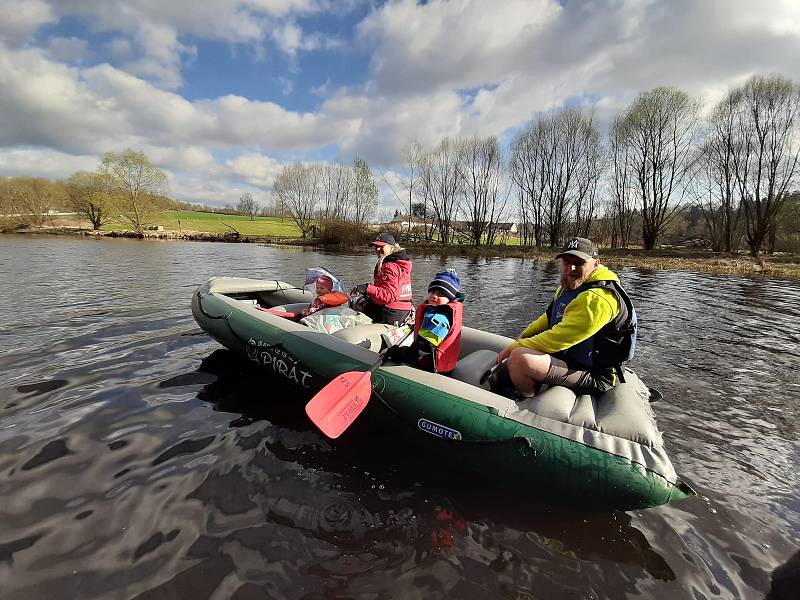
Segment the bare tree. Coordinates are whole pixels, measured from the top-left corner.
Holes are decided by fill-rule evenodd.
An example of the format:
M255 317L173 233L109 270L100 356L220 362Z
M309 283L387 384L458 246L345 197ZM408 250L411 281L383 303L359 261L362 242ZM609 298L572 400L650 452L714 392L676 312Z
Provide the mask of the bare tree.
M0 177L0 231L9 228L17 223L17 218L14 216L17 212L15 200L15 193L11 178L4 177Z
M366 224L374 214L378 204L378 191L377 186L372 176L370 168L364 160L356 158L354 161L353 172L353 190L351 198L349 215L352 222L359 225Z
M603 144L602 137L593 114L580 113L575 134L578 140L577 150L579 154L579 163L574 187L571 193L574 199L575 233L584 237L589 237L595 215L598 190L601 178L607 167L607 151Z
M796 253L800 253L800 192L794 192L785 201L776 217L774 231L773 247L770 251L776 249Z
M798 130L800 123L800 87L789 80L776 76L754 76L739 90L733 90L738 117L736 151L734 155L737 185L740 191L745 215L747 241L752 255L757 257L774 222L793 185L797 182L800 145Z
M122 153L105 153L97 172L105 179L104 185L115 195L117 206L122 217L131 224L139 234L143 234L145 225L156 209L154 197L163 193L167 179L162 171L154 167L146 155L128 148Z
M15 177L7 180L6 191L8 205L10 209L10 213L15 215L14 219L20 224L30 224L40 226L44 225L49 217L49 213L58 201L59 191L59 186L47 179L28 177Z
M460 211L466 218L466 233L472 245L480 245L485 239L486 245L493 245L497 231L497 222L505 207L507 196L502 198L503 165L499 146L496 137L476 138L463 139L459 172L463 181Z
M598 182L604 166L604 152L600 133L593 115L577 108L565 108L547 115L543 115L529 125L515 140L512 146L512 178L521 190L521 196L531 202L530 210L523 206L523 215L534 218L534 236L537 244L541 243L546 234L550 246L557 246L561 241L566 223L572 220L576 233L588 233L594 214Z
M538 246L543 244L543 225L544 221L543 196L544 190L542 168L542 151L541 132L536 123L531 122L513 139L511 146L511 153L510 170L511 178L518 191L518 204L519 217L522 228L522 245L527 245L531 242Z
M322 218L344 220L346 219L354 188L354 173L352 169L342 164L321 166L321 205L320 212Z
M461 153L461 143L445 138L434 150L424 155L420 165L420 184L422 188L424 200L430 207L441 244L450 244L453 240L453 219L457 206L457 202L463 182L460 176L458 167Z
M71 175L66 182L69 200L73 210L85 217L90 221L94 230L98 230L113 217L114 209L113 197L106 185L108 181L98 173L79 171Z
M290 216L300 230L302 238L306 238L316 225L315 220L318 212L321 171L320 165L310 164L293 163L284 166L277 177L272 190L276 203L276 207Z
M648 250L654 248L656 242L679 208L684 196L692 166L690 158L698 131L699 102L693 100L682 90L666 87L660 87L641 93L614 123L616 129L613 133L628 151L629 163L642 213L642 233L643 247Z
M418 182L421 163L423 155L423 150L421 146L418 142L413 142L406 150L406 162L408 166L408 176L406 182L406 187L408 194L408 235L411 237L414 212L413 208L415 203L414 189ZM423 220L425 212L423 207ZM412 229L416 233L416 227Z
M257 215L258 215L261 208L258 202L253 199L251 192L244 192L240 197L237 209L238 214L249 217L252 222Z
M712 248L716 251L731 252L738 244L736 239L738 235L742 204L736 183L736 161L741 142L739 138L739 107L741 100L741 90L727 94L716 106L708 119L705 143L701 147L697 166L701 176L697 178L698 188L698 205L711 238Z
M13 226L18 227L28 222L27 217L23 215L24 210L21 201L21 187L19 184L19 178L5 177L7 178L0 178L0 213L3 221L2 226L5 227Z
M632 231L635 209L635 191L632 176L631 152L629 146L625 143L623 127L621 123L622 116L618 115L613 122L609 131L609 138L611 169L611 209L610 213L613 224L611 246L616 247L627 248L632 240Z

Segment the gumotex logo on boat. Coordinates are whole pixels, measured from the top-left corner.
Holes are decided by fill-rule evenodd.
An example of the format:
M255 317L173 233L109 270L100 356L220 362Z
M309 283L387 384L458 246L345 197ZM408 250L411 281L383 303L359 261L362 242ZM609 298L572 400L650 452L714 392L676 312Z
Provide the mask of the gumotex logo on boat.
M418 420L418 428L430 434L438 437L456 440L461 440L462 437L460 432L432 421L422 418Z

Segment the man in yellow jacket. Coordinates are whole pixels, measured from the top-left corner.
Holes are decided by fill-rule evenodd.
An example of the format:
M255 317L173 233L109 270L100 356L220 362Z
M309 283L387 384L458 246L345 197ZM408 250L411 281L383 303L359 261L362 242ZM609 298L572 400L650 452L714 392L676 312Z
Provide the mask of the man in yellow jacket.
M632 357L636 334L635 311L616 274L599 262L596 245L589 239L577 237L570 240L556 257L560 262L560 284L547 311L528 325L518 338L497 356L499 366L491 380L493 392L504 393L508 390L509 376L518 400L532 396L540 383L567 386L578 393L601 394L615 385L617 373L622 374L622 363Z

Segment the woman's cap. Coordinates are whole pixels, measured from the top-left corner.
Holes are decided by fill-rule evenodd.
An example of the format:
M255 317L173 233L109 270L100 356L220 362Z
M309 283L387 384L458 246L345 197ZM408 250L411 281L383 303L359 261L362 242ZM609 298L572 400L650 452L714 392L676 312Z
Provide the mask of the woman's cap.
M443 291L450 301L455 300L458 296L460 289L460 279L455 269L449 269L438 272L428 286L428 291L435 289Z
M396 246L395 238L391 234L383 232L378 235L376 239L367 245L371 245L380 247L386 245Z

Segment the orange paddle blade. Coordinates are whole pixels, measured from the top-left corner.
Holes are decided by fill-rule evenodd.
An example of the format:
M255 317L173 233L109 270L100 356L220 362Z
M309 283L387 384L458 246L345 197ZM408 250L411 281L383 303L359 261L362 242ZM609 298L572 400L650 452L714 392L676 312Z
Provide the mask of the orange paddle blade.
M343 433L364 409L369 401L372 391L371 372L350 371L339 375L315 395L306 405L306 413L315 425L326 435L331 438L336 438Z

